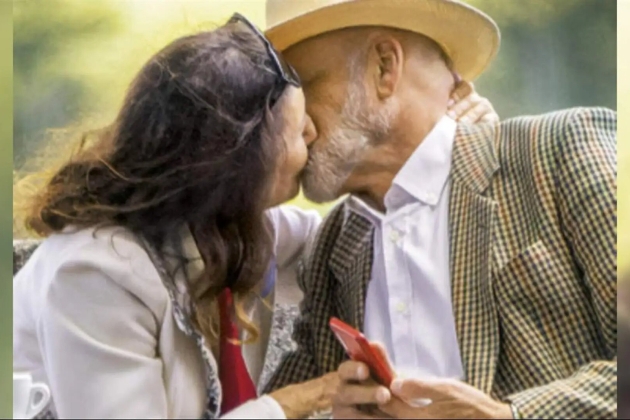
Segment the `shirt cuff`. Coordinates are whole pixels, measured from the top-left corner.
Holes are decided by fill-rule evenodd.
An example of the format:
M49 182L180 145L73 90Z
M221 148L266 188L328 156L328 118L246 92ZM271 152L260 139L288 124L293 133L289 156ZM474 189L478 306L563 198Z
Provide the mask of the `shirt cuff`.
M264 395L259 398L254 400L250 400L221 417L223 419L286 419L284 411L280 405L275 399L268 395Z

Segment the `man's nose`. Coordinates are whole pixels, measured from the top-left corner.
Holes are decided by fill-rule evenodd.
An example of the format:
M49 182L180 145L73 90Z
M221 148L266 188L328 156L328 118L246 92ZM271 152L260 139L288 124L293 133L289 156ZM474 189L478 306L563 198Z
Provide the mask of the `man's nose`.
M307 147L314 142L317 137L317 131L313 122L311 118L307 115L306 121L304 129L303 134L304 141Z

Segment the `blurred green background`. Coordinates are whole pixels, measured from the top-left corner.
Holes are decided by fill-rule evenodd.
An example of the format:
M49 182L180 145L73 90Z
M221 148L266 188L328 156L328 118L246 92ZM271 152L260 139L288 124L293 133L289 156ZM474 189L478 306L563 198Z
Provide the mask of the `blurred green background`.
M265 24L265 0L128 0L124 1L86 0L22 0L14 4L14 164L19 170L54 134L53 129L71 126L73 130L102 126L113 119L128 84L135 73L151 54L178 36L222 24L235 10L244 13L263 28ZM503 42L499 56L492 67L476 84L480 93L491 100L502 117L543 112L578 105L599 105L616 108L616 4L614 0L529 0L525 2L498 0L469 0L495 18L502 30ZM300 197L295 201L298 205L316 208L324 214L331 205L315 206ZM14 231L16 235L23 235L19 225Z
M21 0L13 3L13 87L14 91L13 144L14 171L26 169L23 165L40 152L58 129L70 127L74 130L100 127L113 119L129 82L140 67L152 54L176 37L203 29L210 29L222 23L235 11L243 13L263 28L265 24L265 0ZM502 47L490 70L475 82L478 92L490 99L502 117L538 113L575 106L604 106L617 109L617 2L613 0L468 0L496 19L502 32ZM0 128L3 140L11 137L11 102L3 99L0 103ZM626 268L630 262L628 235L619 234L619 264ZM9 373L10 340L2 339L0 375ZM619 202L620 232L628 231L630 209L625 200ZM0 417L4 417L10 394L9 385L1 382ZM10 85L11 64L2 55L0 83ZM8 210L0 213L0 235L4 238L9 236ZM10 319L8 281L0 292L8 304L1 306L4 320ZM326 213L331 205L316 206L299 196L296 204ZM0 17L10 18L11 1L0 0ZM6 139L1 167L8 170L11 145ZM621 166L630 162L630 149L620 147ZM2 322L1 337L10 337L8 322ZM0 268L8 270L8 251L0 262ZM620 197L627 196L629 186L625 183L620 186ZM622 95L630 96L630 85L623 81ZM13 225L15 237L25 236L20 227ZM629 75L630 61L619 62ZM0 35L3 42L10 39L10 33ZM620 30L630 39L629 31L622 26ZM620 0L627 11L630 1ZM4 31L11 27L1 22L0 27ZM628 115L628 104L620 109ZM1 197L7 198L8 187ZM10 43L2 47L10 50ZM0 180L8 182L8 175Z
M12 259L9 250L11 243L11 211L12 185L11 181L12 127L12 2L0 0L0 149L6 152L0 154L0 279L5 280L0 282L0 418L11 418L12 390L10 375L12 364L12 284L10 280L12 276Z

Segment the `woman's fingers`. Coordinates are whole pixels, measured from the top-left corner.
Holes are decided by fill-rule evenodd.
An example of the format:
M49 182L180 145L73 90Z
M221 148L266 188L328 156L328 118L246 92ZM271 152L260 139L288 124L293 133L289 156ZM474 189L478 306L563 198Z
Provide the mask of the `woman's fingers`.
M473 93L455 102L452 106L447 109L447 115L457 121L465 114L479 103L480 97L475 93Z
M490 123L499 121L499 117L488 99L480 96L474 89L473 83L462 81L451 95L447 111L447 115L457 121L464 123Z
M334 400L334 405L339 406L351 406L365 404L387 404L391 398L391 392L386 388L375 383L371 383L366 385L362 384L353 384L345 382L341 384L337 390L337 394Z
M472 124L484 122L485 123L498 122L499 118L489 101L485 98L480 98L480 100L467 110L464 114L460 116L458 120L464 123L472 123Z
M356 361L350 360L342 363L339 367L337 371L340 381L364 381L369 379L370 375L369 369L366 364Z
M474 84L470 82L462 81L457 84L457 85L451 95L451 98L457 102L464 98L468 97L473 93L475 93Z

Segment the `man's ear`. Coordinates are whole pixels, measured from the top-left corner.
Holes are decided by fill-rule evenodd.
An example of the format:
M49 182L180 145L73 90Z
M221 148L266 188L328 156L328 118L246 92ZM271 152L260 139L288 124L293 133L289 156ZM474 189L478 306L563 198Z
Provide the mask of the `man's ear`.
M404 58L404 54L402 46L398 40L390 35L375 35L371 41L370 63L375 69L374 80L377 95L379 99L386 99L393 95L402 77Z
M453 78L453 83L451 89L451 97L459 93L458 90L463 89L465 90L467 88L467 84L456 71L451 71L451 74Z

